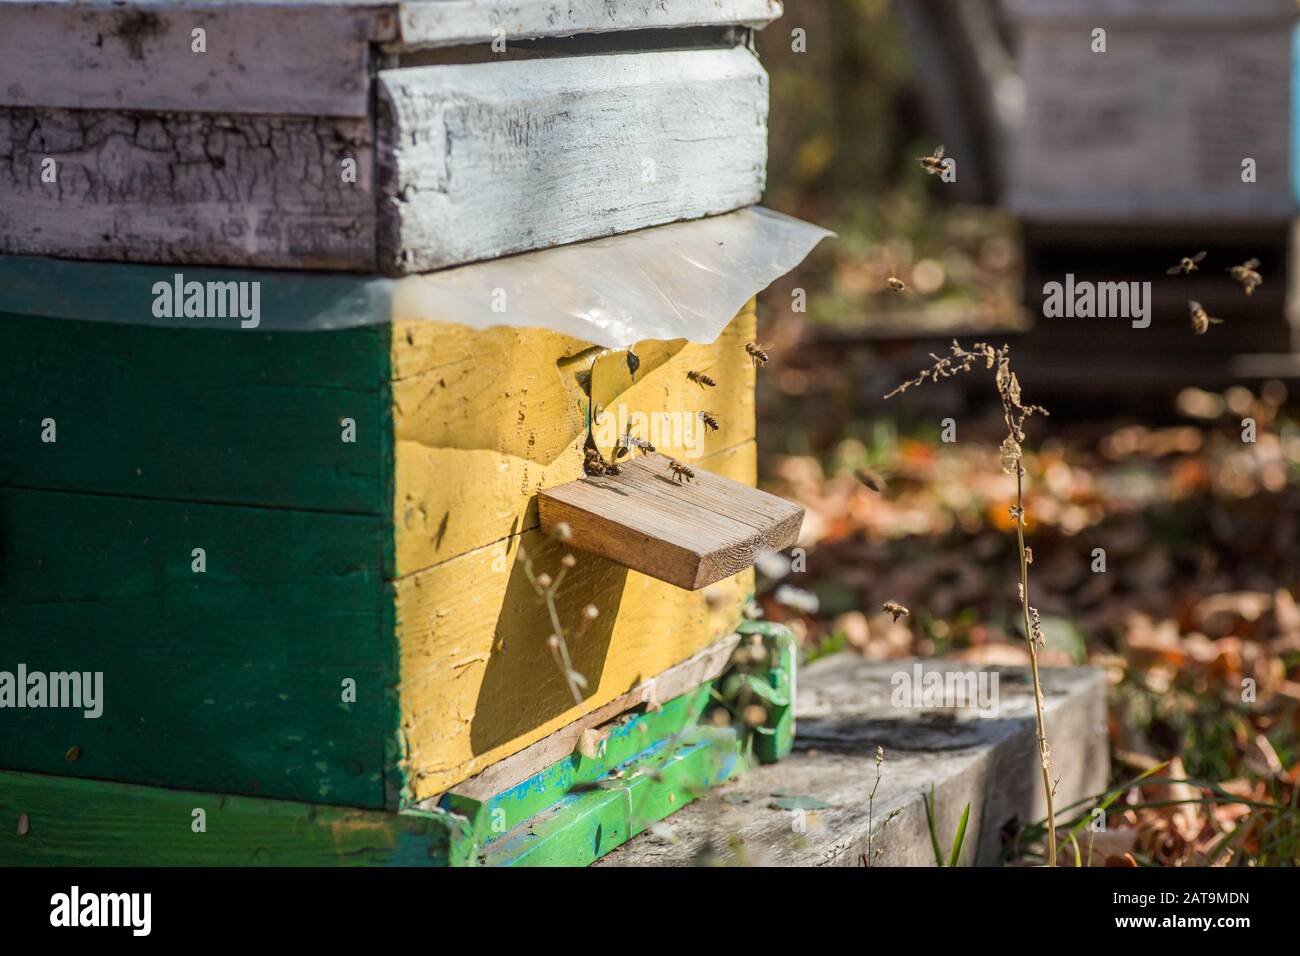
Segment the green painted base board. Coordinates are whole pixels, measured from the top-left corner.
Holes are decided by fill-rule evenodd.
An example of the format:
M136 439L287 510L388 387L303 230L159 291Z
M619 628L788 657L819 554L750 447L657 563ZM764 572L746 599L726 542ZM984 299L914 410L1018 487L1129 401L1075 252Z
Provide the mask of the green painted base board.
M788 753L793 729L788 690L793 683L793 643L786 629L758 621L740 625L741 634L758 635L769 652L760 679L771 686L768 726L754 736L700 722L730 675L669 701L657 710L631 712L615 723L594 755L574 754L486 800L472 800L449 792L435 809L409 809L397 813L0 770L0 865L139 866L237 865L324 866L436 866L587 865L743 769L748 753L765 762Z

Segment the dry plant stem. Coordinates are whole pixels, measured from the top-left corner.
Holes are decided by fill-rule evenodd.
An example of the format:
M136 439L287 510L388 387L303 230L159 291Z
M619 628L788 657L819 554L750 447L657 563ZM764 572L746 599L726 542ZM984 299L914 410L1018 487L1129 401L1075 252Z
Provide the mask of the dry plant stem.
M1016 476L1016 503L1012 513L1016 522L1020 569L1020 596L1026 640L1029 652L1035 702L1039 758L1046 802L1047 818L1047 866L1056 867L1057 852L1050 756L1043 711L1043 699L1037 654L1041 633L1037 613L1029 603L1028 580L1029 554L1024 542L1023 467L1021 463L1025 420L1033 414L1048 415L1046 408L1022 403L1020 384L1010 365L1010 348L1006 345L996 349L985 343L976 343L968 352L955 339L951 345L951 357L942 357L932 354L933 365L891 391L886 399L928 382L935 382L972 370L977 362L984 361L987 370L995 372L995 385L1002 403L1008 433L1001 450L1004 471Z
M1017 501L1017 538L1019 553L1023 624L1030 660L1036 712L1037 738L1046 805L1048 848L1048 866L1056 867L1057 853L1053 798L1053 787L1050 780L1050 766L1048 758L1048 746L1043 708L1043 699L1039 671L1035 630L1031 624L1028 584L1028 561L1024 538L1023 483L1024 468L1017 462L1016 479Z
M583 699L580 688L574 678L575 673L568 650L564 629L560 621L555 596L567 569L562 569L554 581L544 588L534 574L530 559L521 544L520 553L526 576L537 594L544 601L556 640L551 650L557 664L561 671L575 703L580 705Z

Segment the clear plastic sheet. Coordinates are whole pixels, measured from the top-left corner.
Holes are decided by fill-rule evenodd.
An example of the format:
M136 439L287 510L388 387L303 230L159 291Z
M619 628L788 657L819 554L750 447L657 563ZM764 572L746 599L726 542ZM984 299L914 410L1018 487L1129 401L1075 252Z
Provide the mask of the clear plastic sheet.
M829 231L769 210L753 207L740 211L398 279L342 274L89 262L21 257L0 257L0 312L170 327L310 331L341 329L402 319L456 323L478 329L500 326L548 328L606 348L622 348L647 339L714 340L749 298L798 264ZM180 307L159 308L159 296L175 304L192 282L210 287L238 283L245 302L252 301L250 285L256 285L256 320L228 313L185 315Z
M712 342L752 296L798 264L829 231L759 206L724 215L658 227L398 280L393 291L393 318L424 318L451 321L478 328L500 325L547 328L607 348L622 348L643 340L683 338L700 342Z

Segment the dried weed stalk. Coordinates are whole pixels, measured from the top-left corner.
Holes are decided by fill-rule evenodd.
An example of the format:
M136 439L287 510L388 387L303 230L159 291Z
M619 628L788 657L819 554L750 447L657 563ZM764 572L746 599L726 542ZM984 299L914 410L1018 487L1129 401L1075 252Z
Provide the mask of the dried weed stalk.
M565 553L561 559L561 569L553 578L547 573L535 573L531 560L522 542L519 546L518 556L528 581L547 609L552 631L548 639L548 647L569 688L575 703L580 705L583 701L582 692L589 686L586 678L573 667L566 637L566 631L560 619L556 601L560 586L568 570L576 565L576 557L571 553ZM599 611L595 605L589 604L582 609L582 621L574 637L580 637L590 623L599 617ZM560 523L551 536L562 542L569 539L571 532L566 524Z
M1053 800L1054 786L1051 780L1051 753L1046 734L1041 686L1037 653L1044 641L1038 610L1029 604L1028 569L1033 553L1025 546L1024 523L1022 445L1025 439L1023 425L1029 417L1036 414L1045 416L1049 414L1042 406L1023 404L1019 381L1010 366L1010 346L995 348L985 343L977 343L966 351L955 339L951 346L951 355L942 357L931 354L934 364L886 395L886 399L928 382L936 382L970 371L982 362L985 370L994 372L995 385L1003 405L1004 420L1008 433L1001 446L1001 458L1004 471L1016 477L1016 501L1010 512L1016 526L1020 569L1019 593L1034 690L1040 763L1047 811L1048 866L1055 866L1057 855Z
M877 858L883 853L882 849L875 847L875 837L883 832L893 819L901 813L901 808L894 808L882 823L878 832L874 826L874 801L882 776L882 768L885 758L883 747L877 746L875 756L876 775L874 784L868 796L869 809L868 832L868 844L867 853L859 858L861 866L873 867Z

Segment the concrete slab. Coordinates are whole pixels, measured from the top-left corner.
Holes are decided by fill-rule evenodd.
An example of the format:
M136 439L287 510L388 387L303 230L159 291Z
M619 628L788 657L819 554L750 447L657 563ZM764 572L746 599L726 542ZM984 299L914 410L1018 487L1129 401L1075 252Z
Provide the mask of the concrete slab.
M924 800L934 785L939 840L946 854L966 803L972 806L961 865L996 863L1000 849L1000 832L1011 820L1036 821L1046 813L1036 755L1032 689L1026 668L976 668L948 661L871 661L842 653L807 666L799 675L795 753L779 763L755 768L671 816L657 832L647 832L598 861L599 866L687 866L705 859L773 866L863 865L868 845L868 796L876 778L875 747L883 747L886 755L874 804L875 866L934 866ZM1091 668L1044 669L1047 734L1052 746L1057 808L1104 790L1109 775L1103 673ZM782 798L805 809L783 809L773 805ZM927 696L942 679L945 694ZM894 811L898 812L882 831L881 824Z

